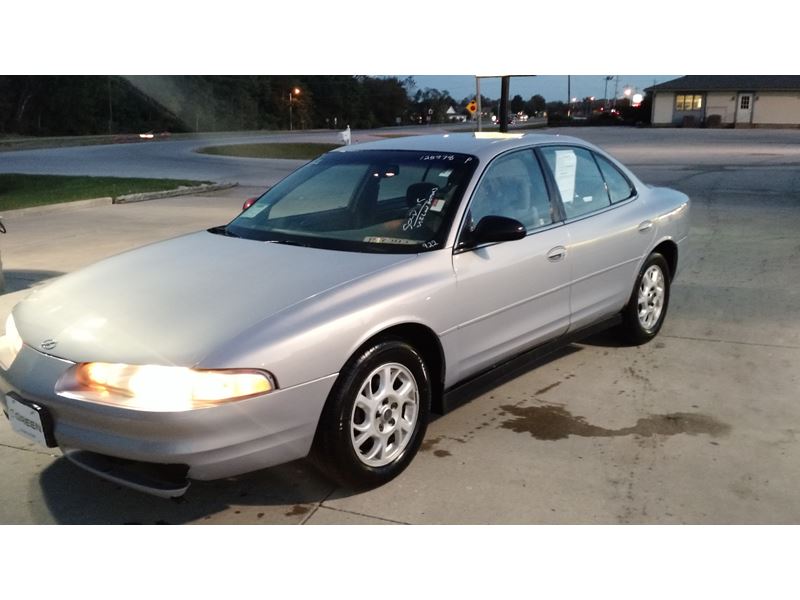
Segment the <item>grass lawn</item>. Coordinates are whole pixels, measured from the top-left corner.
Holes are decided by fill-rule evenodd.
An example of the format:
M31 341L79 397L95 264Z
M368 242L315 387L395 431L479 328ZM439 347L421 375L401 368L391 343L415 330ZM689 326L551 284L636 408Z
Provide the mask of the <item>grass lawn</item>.
M127 194L169 190L184 186L191 186L209 182L183 180L74 176L39 175L19 174L0 174L0 210L8 210L64 202L111 196L115 197Z
M312 159L324 153L342 146L339 144L317 143L254 143L204 147L196 152L215 155L257 158L302 159Z

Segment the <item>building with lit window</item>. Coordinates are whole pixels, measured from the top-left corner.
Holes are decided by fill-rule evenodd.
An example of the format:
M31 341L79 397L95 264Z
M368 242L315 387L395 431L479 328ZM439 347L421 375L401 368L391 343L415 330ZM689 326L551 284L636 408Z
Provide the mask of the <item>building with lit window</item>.
M651 121L656 126L693 126L750 127L800 127L800 76L770 75L689 75L653 86L645 90L653 94Z

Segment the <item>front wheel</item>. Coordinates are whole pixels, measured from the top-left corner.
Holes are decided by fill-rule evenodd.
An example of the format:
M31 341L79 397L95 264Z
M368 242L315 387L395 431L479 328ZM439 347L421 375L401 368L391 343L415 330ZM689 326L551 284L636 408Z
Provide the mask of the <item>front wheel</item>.
M427 368L423 360L413 347L401 340L390 339L377 342L360 351L345 366L329 397L319 423L315 440L314 455L325 471L343 484L356 487L375 487L390 481L405 469L414 457L424 437L430 409L431 387Z
M666 315L669 301L670 289L670 273L668 264L662 255L654 252L646 260L640 271L634 288L628 303L622 312L623 322L621 326L622 335L628 342L638 345L648 342L656 336L662 325Z

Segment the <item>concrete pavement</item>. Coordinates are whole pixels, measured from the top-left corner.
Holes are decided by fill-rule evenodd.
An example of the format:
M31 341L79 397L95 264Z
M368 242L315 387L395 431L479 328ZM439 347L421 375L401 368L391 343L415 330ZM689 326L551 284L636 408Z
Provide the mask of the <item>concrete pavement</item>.
M565 132L599 143L630 164L648 182L678 188L693 197L692 234L661 336L640 348L619 347L608 334L571 346L539 367L507 381L430 425L423 450L404 474L384 487L361 494L337 487L304 461L218 482L195 483L181 502L170 502L123 489L82 472L53 451L28 445L0 419L0 523L799 523L800 407L798 403L800 340L800 161L795 131L574 129ZM226 192L7 220L9 234L0 238L11 293L0 296L0 319L37 282L131 247L224 222L237 212L243 199L260 188L235 188Z

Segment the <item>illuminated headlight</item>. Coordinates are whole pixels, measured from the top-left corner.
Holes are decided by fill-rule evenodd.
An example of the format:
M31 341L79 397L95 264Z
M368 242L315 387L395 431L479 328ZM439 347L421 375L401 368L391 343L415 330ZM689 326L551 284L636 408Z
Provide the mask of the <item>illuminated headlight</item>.
M276 387L272 379L266 372L251 370L197 370L181 367L146 365L140 366L105 363L81 363L68 370L57 382L55 392L61 396L140 410L165 412L182 411L209 407L270 392Z
M23 343L21 338L18 332L12 315L9 315L6 321L5 328L5 335L0 336L0 365L3 369L8 370L21 350Z

